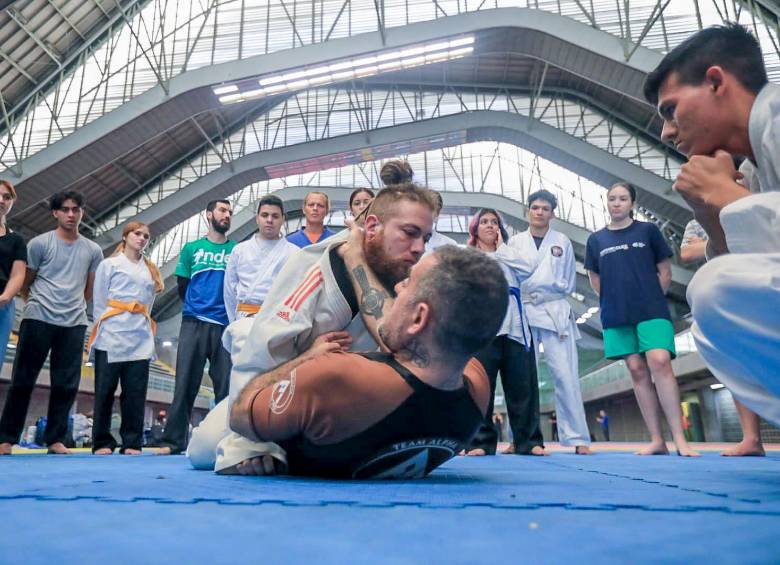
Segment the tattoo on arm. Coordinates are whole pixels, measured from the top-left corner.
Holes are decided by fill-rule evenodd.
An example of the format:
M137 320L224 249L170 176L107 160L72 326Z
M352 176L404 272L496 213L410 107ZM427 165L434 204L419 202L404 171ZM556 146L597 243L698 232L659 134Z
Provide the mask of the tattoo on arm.
M360 288L362 295L360 299L360 308L363 313L372 316L377 319L382 318L384 305L387 294L382 290L372 287L369 282L366 272L361 265L351 271Z

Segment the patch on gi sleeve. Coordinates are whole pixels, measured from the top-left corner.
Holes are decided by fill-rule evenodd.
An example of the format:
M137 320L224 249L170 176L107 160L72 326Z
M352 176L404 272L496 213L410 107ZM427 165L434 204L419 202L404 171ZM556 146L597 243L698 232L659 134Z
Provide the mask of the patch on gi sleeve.
M278 415L284 413L291 403L295 392L296 374L295 368L290 374L288 379L281 380L275 384L272 390L269 406L271 412Z
M551 247L551 251L552 255L556 257L560 257L563 255L563 251L562 247L556 245Z

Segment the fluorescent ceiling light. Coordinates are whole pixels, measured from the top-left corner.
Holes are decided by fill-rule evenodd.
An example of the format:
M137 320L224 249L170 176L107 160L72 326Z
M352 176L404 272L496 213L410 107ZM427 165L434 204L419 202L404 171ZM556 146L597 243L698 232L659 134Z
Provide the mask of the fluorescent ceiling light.
M586 320L580 317L576 320L576 324L581 324L585 323Z
M434 43L403 48L378 54L372 54L349 60L262 77L257 82L261 88L250 88L242 90L240 84L222 85L213 89L222 104L229 104L280 93L301 90L314 85L321 85L370 76L384 72L455 59L473 53L474 36L470 36L447 40L440 40Z
M719 383L714 384L710 385L710 387L712 390L716 390L724 388L724 385Z
M164 340L161 345L163 346L161 347L172 347L173 344L172 341L168 340Z
M416 66L425 63L425 56L418 56L406 59L402 59L402 63L404 67Z
M473 53L473 47L465 47L460 49L450 50L449 53L450 58L461 57Z
M310 85L314 85L321 84L329 82L333 82L332 76L327 74L316 77L309 78L308 81Z
M239 93L237 94L233 94L219 97L219 102L223 104L229 104L242 101L244 97Z
M307 80L299 80L286 84L285 86L289 89L298 90L309 86L309 81Z
M586 320L592 317L593 314L588 311L589 312L584 312L581 316L581 318L586 319Z
M217 87L213 89L214 94L219 96L220 95L236 92L239 90L238 86L234 84Z
M379 64L378 68L380 72L400 68L401 66L401 61L397 60Z
M594 314L598 312L599 311L599 307L590 307L588 310L589 313Z
M476 39L472 36L469 36L449 41L450 47L454 47L462 45L472 45Z
M334 83L343 80L349 79L354 77L354 71L350 70L346 70L348 71L343 71L331 74L330 76Z

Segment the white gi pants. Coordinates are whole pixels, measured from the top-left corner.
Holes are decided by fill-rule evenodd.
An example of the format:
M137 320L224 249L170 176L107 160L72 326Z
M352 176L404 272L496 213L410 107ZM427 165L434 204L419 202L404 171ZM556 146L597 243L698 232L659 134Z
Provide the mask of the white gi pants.
M687 297L695 322L691 330L698 350L713 375L727 387L735 397L753 411L775 424L780 426L780 253L764 254L741 253L721 256L701 267L688 286Z
M192 466L198 470L214 470L216 458L217 446L222 439L228 436L231 432L228 426L228 400L226 397L210 411L198 427L193 429L190 441L187 447L187 456Z
M537 361L540 357L539 344L543 345L545 361L554 379L555 395L558 433L561 444L565 446L588 446L591 442L582 399L579 378L578 358L575 338L570 333L562 342L559 338L557 332L537 327L532 327L533 340L536 348Z

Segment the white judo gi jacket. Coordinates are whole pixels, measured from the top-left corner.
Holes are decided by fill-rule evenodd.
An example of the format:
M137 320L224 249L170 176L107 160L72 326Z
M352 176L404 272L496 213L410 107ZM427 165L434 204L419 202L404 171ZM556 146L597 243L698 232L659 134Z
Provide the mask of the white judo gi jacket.
M749 119L749 140L753 152L760 192L736 201L721 209L720 220L730 253L713 259L699 270L689 285L687 295L695 322L691 330L698 350L712 372L735 396L751 409L776 425L780 425L780 86L768 83L757 95Z
M531 327L537 327L556 332L559 337L570 335L579 340L580 335L573 321L571 307L566 297L576 290L576 266L572 245L568 238L559 232L549 229L538 250L530 231L522 232L511 239L511 245L518 247L524 253L538 257L538 263L534 272L521 283L521 293L524 311Z
M294 358L308 349L319 335L330 331L347 330L353 338L351 349L355 351L373 351L378 347L366 328L360 315L353 318L349 304L339 289L331 267L329 253L332 248L344 242L349 234L345 231L319 243L298 250L289 259L276 278L265 299L262 310L246 323L231 324L225 331L223 343L232 354L233 369L231 373L230 392L231 405L245 385L255 376ZM233 351L236 341L241 341L243 346L237 351Z
M260 305L265 302L267 294L275 279L290 256L300 248L283 238L273 241L261 240L258 236L254 236L250 239L236 245L231 253L225 273L223 292L226 311L230 322L247 315L239 309L239 304L249 304Z

